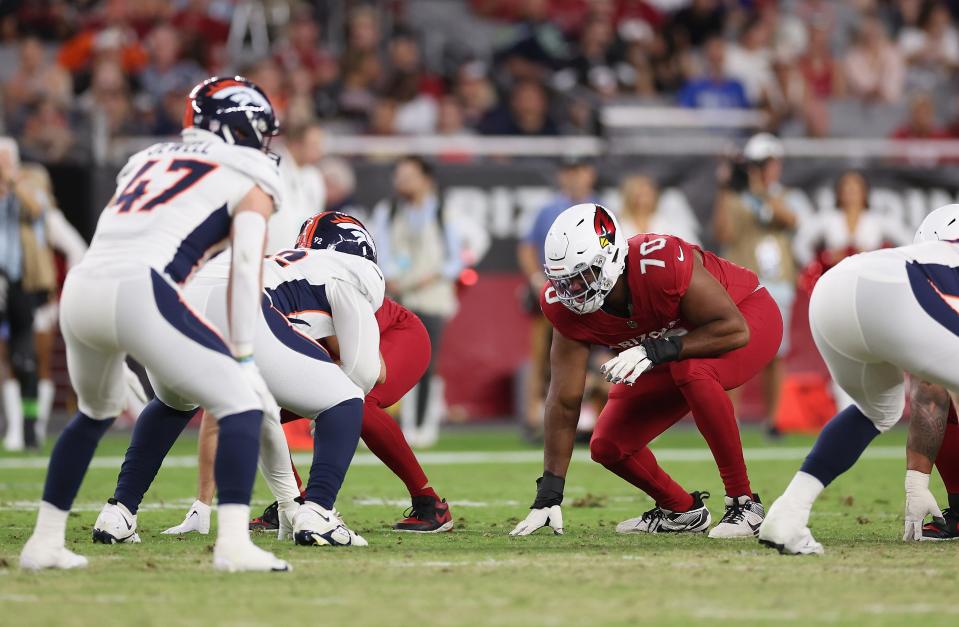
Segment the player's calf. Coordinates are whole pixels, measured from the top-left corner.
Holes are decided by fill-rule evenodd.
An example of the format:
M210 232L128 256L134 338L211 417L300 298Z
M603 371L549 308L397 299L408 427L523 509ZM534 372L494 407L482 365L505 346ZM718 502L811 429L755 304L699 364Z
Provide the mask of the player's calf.
M690 493L694 503L691 508L685 511L676 511L668 510L658 506L646 512L640 517L629 519L618 524L616 528L617 533L703 533L708 529L711 523L711 514L703 502L710 497L708 491Z

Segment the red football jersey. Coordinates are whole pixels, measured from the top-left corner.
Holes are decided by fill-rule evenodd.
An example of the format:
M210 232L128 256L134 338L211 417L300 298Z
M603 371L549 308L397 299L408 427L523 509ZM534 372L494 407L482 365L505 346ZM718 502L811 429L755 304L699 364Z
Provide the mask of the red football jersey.
M692 275L695 254L701 254L705 268L724 286L734 302L738 304L757 289L759 282L755 273L674 236L643 233L629 239L625 277L628 283L632 304L632 317L623 318L609 314L602 310L581 316L569 310L560 302L548 283L540 297L541 309L557 331L568 338L592 344L607 346L617 351L635 346L648 337L682 334L694 327L683 319L680 310L680 300L688 288Z
M401 305L388 297L384 297L382 305L375 313L375 317L377 321L379 330L381 335L389 328L413 315L411 312Z

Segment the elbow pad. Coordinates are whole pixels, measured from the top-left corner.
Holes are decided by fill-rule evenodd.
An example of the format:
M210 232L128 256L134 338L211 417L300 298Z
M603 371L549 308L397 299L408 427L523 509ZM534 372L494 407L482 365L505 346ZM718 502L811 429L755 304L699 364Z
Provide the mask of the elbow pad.
M230 278L231 284L229 308L230 316L230 334L236 357L242 357L252 354L252 350L257 318L259 313L261 290L263 248L266 234L267 224L263 216L255 212L245 211L237 215L233 221L232 253Z

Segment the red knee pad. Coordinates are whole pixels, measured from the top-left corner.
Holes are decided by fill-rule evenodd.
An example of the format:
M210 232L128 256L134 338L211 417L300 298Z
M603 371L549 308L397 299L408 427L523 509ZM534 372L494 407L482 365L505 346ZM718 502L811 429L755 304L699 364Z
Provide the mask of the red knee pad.
M602 465L607 466L613 465L623 460L628 455L614 441L603 437L594 437L590 442L590 452L592 460Z

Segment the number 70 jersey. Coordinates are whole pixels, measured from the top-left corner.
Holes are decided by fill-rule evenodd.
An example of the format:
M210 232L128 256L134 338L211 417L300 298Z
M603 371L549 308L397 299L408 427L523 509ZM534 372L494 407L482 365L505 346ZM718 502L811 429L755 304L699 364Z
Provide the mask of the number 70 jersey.
M587 315L578 315L561 304L549 284L544 288L540 301L543 312L556 330L567 338L591 344L606 346L618 352L639 344L644 339L685 333L693 328L681 315L680 302L691 281L694 264L701 258L704 268L721 283L736 305L757 289L758 279L755 273L674 236L643 233L629 239L625 273L619 280L627 280L631 302L631 315L627 318L615 316L602 310Z
M202 131L192 130L187 141L158 143L132 156L117 177L117 189L110 203L101 214L91 246L83 261L85 265L137 264L152 267L178 284L184 284L199 267L228 244L234 209L255 184L273 198L275 208L279 205L280 183L277 163L263 152L252 148L230 145Z

